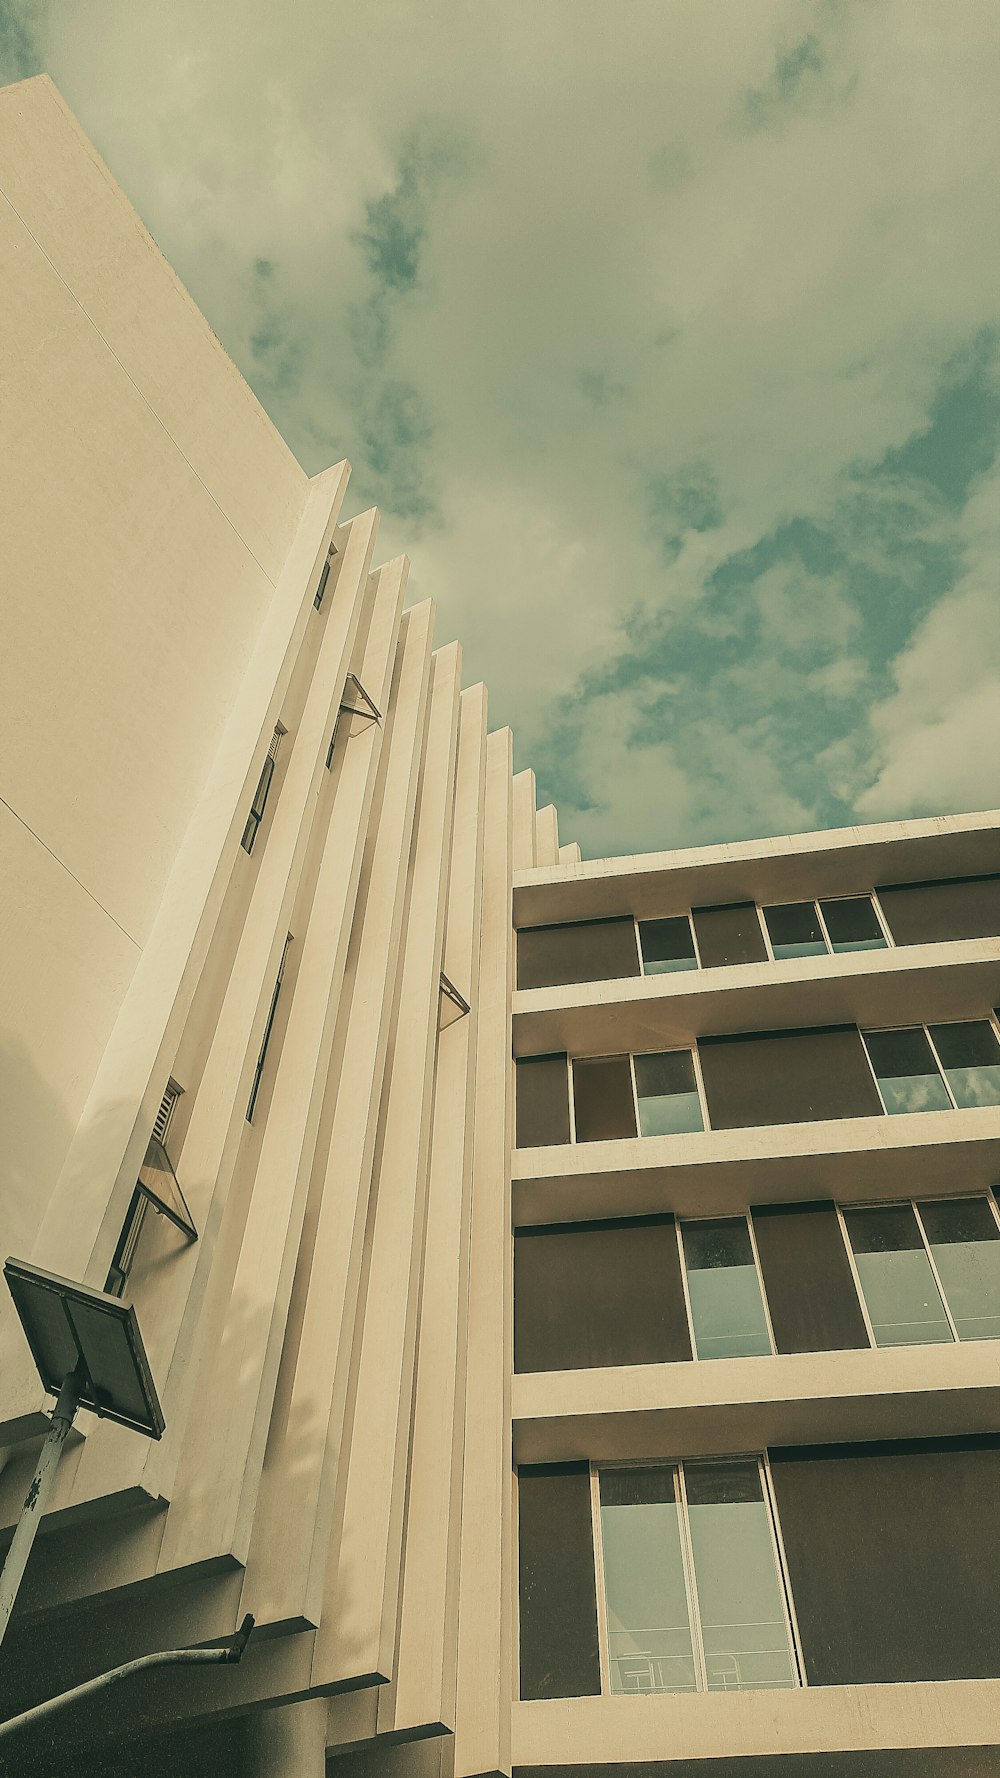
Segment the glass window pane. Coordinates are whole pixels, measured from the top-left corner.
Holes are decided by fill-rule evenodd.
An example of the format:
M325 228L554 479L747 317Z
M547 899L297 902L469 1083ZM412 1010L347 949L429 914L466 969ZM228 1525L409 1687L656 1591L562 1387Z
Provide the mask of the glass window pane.
M893 1114L948 1109L951 1102L937 1067L925 1032L919 1027L864 1033L864 1038L888 1113Z
M920 1203L919 1211L960 1340L1000 1338L1000 1231L985 1196L963 1199Z
M813 902L774 905L763 910L776 961L818 954L826 954L827 948Z
M782 1588L777 1570L767 1508L762 1495L759 1467L754 1460L684 1464L692 1549L709 1691L790 1688L798 1683Z
M770 1354L772 1350L748 1227L745 1217L684 1222L682 1234L698 1358L726 1357Z
M953 1339L911 1205L902 1204L843 1212L877 1346L947 1342Z
M643 1055L634 1057L639 1108L640 1135L645 1136L701 1131L704 1127L692 1056L688 1049Z
M639 922L639 929L644 974L649 975L695 969L697 965L689 919L685 916Z
M671 1468L644 1468L602 1471L600 1481L604 1575L612 1692L617 1694L692 1691L697 1688L682 1559L674 1472Z
M886 947L886 942L869 896L820 901L820 905L834 952L850 952Z
M930 1027L935 1047L958 1105L962 1108L1000 1104L1000 1044L989 1021L971 1021Z

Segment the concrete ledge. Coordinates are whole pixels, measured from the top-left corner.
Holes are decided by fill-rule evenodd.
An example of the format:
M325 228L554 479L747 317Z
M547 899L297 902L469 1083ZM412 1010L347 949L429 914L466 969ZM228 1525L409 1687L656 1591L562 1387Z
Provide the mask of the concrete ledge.
M1000 812L988 811L955 816L874 824L741 842L519 870L514 874L514 920L516 927L634 913L641 918L668 915L698 905L743 900L774 901L863 892L880 883L993 873L997 870L996 833Z
M671 1211L683 1215L728 1214L745 1210L749 1204L831 1197L850 1203L873 1198L983 1190L1000 1176L1000 1107L826 1121L514 1150L512 1203L515 1226Z
M1000 939L990 938L888 948L884 950L697 970L674 975L637 977L515 992L513 1000L514 1055L527 1056L565 1050L572 1055L620 1053L686 1045L709 1033L767 1030L829 1024L890 1025L986 1016L1000 997Z
M514 1452L516 1462L677 1458L765 1448L769 1445L852 1442L890 1438L945 1437L1000 1429L1000 1345L986 1341L966 1344L699 1361L516 1375L513 1380Z
M516 1703L513 1710L513 1763L515 1768L594 1766L605 1762L625 1769L635 1762L864 1749L992 1745L1000 1723L1000 1679L932 1683L802 1688L797 1690L627 1697L601 1697Z

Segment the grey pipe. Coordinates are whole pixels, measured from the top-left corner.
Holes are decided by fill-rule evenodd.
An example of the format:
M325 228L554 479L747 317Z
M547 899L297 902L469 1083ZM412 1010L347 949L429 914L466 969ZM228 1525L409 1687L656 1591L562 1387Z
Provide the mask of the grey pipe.
M0 1738L45 1718L57 1711L92 1695L120 1680L138 1672L169 1665L220 1664L238 1664L249 1639L255 1619L248 1614L244 1619L236 1636L223 1648L196 1648L162 1651L137 1658L53 1697L0 1724Z

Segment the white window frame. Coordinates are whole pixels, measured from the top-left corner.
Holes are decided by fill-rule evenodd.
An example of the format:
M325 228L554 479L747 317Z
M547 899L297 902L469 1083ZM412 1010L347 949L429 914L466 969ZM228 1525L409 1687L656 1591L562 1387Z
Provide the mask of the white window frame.
M695 1695L709 1695L701 1613L691 1537L684 1458L667 1458L658 1461L606 1460L590 1461L592 1536L602 1696L628 1696L611 1692L611 1666L601 1508L600 1479L602 1470L665 1468L672 1471L678 1516L679 1538L695 1676ZM756 1462L780 1597L784 1607L791 1660L795 1681L787 1690L804 1689L808 1682L767 1451L709 1454L688 1459L693 1462ZM685 1695L666 1693L652 1695Z
M676 1045L669 1049L659 1049L651 1051L629 1052L637 1136L642 1138L635 1064L637 1056L655 1055L679 1053L687 1053L692 1057L695 1085L698 1096L702 1118L702 1131L682 1132L689 1135L702 1134L711 1130L697 1041L687 1045Z
M876 922L884 939L886 948L893 948L892 938L886 926L884 918L872 890L836 895L827 895L821 899L829 902L835 902L868 898L876 916ZM845 956L860 954L835 950L821 904L821 900L818 895L814 900L814 907L831 955Z
M748 1208L745 1212L722 1213L711 1216L674 1217L677 1233L684 1301L687 1314L693 1360L697 1363L717 1363L726 1361L702 1359L698 1351L696 1330L694 1322L688 1280L688 1272L682 1231L684 1225L690 1222L737 1221L741 1213L747 1223L752 1253L771 1351L769 1356L778 1356L768 1300L765 1288L751 1212ZM762 1358L768 1356L763 1354L754 1356Z
M678 914L666 915L652 915L646 917L646 923L659 919L687 919L695 962L696 972L703 969L691 910L687 909ZM641 940L641 928L642 918L633 914L635 933L640 969L640 977L647 979L644 956Z

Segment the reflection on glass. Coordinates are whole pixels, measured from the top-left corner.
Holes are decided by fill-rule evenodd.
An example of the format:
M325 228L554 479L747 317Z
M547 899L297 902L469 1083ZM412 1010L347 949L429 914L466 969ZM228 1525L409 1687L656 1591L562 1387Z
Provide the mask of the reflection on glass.
M812 902L802 902L765 907L763 911L775 959L782 960L818 954L826 954L827 946Z
M700 1359L771 1354L771 1345L747 1221L744 1217L685 1222L681 1227L697 1353Z
M911 1205L905 1203L843 1212L877 1346L949 1342L953 1338Z
M960 1341L1000 1337L1000 1231L985 1196L954 1200L925 1202L917 1206Z
M950 1108L951 1102L937 1067L925 1032L919 1026L885 1031L865 1033L864 1037L888 1114L930 1111Z
M852 952L886 947L886 941L869 896L820 901L820 905L834 952Z
M957 1103L961 1108L1000 1104L1000 1044L991 1025L985 1020L931 1026L931 1036Z
M640 922L639 926L643 971L645 975L650 975L694 969L697 965L689 919L683 916Z
M612 1693L677 1692L697 1689L681 1550L679 1519L672 1468L644 1468L602 1471L600 1480L602 1532L611 1683Z
M775 1689L796 1686L797 1674L757 1462L750 1460L686 1463L684 1469L692 1551L709 1690Z
M700 1131L704 1127L691 1053L688 1049L668 1052L648 1054L634 1057L639 1111L640 1135L648 1136Z

